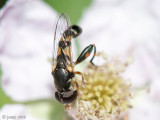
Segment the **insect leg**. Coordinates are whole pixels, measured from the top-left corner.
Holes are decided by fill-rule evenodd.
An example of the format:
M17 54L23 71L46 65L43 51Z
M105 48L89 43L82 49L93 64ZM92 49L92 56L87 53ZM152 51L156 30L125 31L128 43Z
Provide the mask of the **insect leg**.
M90 61L92 65L94 65L93 60L96 54L96 49L95 44L90 44L92 45L87 46L81 53L79 57L78 57L76 62L74 63L77 64L78 64L84 61L85 59L89 57L89 56L93 50L94 47L94 54Z
M69 104L66 104L65 107L65 111L66 111L72 108L71 107Z
M82 77L82 85L83 87L85 83L83 74L81 72L77 71L73 73L83 76Z
M75 80L74 83L76 87L78 92L78 96L80 97L82 95L79 90L79 86L77 82Z
M76 86L77 90L79 90L79 86L77 82L75 80L74 83Z

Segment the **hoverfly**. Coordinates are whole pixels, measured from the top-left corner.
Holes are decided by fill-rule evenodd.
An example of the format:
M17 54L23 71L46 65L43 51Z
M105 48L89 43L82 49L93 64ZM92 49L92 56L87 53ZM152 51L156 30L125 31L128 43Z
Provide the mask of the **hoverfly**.
M52 74L54 79L54 83L57 90L55 93L55 97L57 100L59 102L63 104L68 104L72 102L77 98L78 94L78 89L79 87L77 82L75 80L73 83L73 79L75 76L75 74L81 75L82 77L82 81L84 80L82 72L74 71L74 66L80 63L86 59L91 53L93 50L94 48L94 55L90 61L94 66L93 62L92 62L96 54L96 48L94 44L92 44L88 46L83 50L78 58L75 63L72 61L71 48L71 40L79 35L82 31L82 30L79 26L75 25L70 26L70 24L68 18L63 14L62 13L58 19L55 30L53 46L54 47L53 52L53 61Z

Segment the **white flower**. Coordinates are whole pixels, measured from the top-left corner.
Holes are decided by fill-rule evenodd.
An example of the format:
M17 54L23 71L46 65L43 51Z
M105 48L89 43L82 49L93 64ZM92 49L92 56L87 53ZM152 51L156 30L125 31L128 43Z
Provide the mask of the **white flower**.
M132 109L129 119L134 120L136 119L159 120L159 114L156 112L151 112L159 109L154 107L160 107L160 103L159 100L160 96L160 92L159 88L160 86L159 82L160 78L160 63L159 65L160 57L160 48L159 50L160 42L159 43L160 36L159 31L160 29L159 24L160 26L159 17L160 19L159 9L158 7L160 4L157 0L153 1L149 1L141 0L143 1L135 0L130 0L126 1L122 0L117 0L113 2L108 1L104 0L95 0L92 5L87 11L84 15L81 21L81 26L83 29L83 33L81 37L81 41L80 42L83 48L89 44L94 43L96 46L98 51L105 51L106 53L115 55L116 54L122 57L122 59L128 56L133 56L134 60L133 64L128 67L126 72L124 76L131 79L132 86L143 86L147 83L150 83L150 87L151 91L149 94L144 94L146 93L141 94L142 100L138 100L139 104ZM139 113L137 115L137 109L139 109ZM97 63L96 59L94 62ZM151 106L155 103L156 105ZM153 102L156 101L156 103Z

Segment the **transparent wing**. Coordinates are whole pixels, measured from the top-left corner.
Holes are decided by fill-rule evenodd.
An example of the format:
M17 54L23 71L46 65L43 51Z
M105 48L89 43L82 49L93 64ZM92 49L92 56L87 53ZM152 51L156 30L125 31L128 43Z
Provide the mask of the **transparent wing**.
M67 18L65 14L61 14L58 19L56 25L54 34L53 49L53 54L52 52L53 58L53 63L55 63L57 58L58 44L60 40L63 36L64 31L68 28L69 28L70 24L70 22L68 18Z

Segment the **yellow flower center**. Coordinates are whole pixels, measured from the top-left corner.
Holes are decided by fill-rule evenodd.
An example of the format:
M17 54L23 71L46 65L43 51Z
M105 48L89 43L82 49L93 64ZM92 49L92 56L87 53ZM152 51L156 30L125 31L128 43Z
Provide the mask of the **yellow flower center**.
M84 76L86 83L84 88L80 86L80 91L81 95L78 99L77 109L78 111L76 115L80 117L78 118L85 119L83 118L92 119L102 119L102 120L106 119L110 120L118 117L116 116L121 114L120 113L124 112L129 108L130 104L129 105L130 91L130 86L122 76L121 74L124 72L126 67L127 67L128 63L123 63L120 61L114 60L112 60L107 62L102 66L97 67L90 65L88 65L84 73Z

